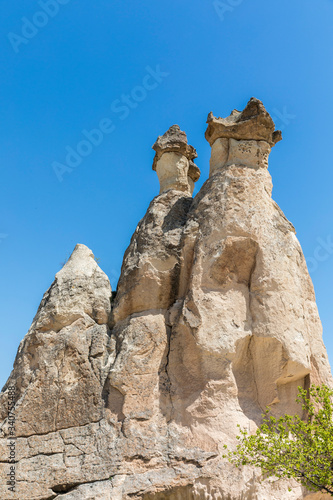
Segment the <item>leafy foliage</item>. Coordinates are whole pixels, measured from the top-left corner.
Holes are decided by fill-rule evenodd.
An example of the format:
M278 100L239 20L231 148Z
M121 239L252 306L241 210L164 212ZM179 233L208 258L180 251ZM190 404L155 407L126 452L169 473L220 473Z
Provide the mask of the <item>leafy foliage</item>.
M260 468L264 477L274 476L280 478L294 478L309 490L327 492L333 496L333 424L332 420L333 410L332 400L333 392L326 386L313 386L307 391L300 387L296 402L302 406L304 419L297 416L285 415L277 419L269 415L270 411L268 408L263 416L263 424L259 427L254 435L249 435L246 430L240 430L239 443L236 450L225 455L229 461L239 467L243 465L252 465Z

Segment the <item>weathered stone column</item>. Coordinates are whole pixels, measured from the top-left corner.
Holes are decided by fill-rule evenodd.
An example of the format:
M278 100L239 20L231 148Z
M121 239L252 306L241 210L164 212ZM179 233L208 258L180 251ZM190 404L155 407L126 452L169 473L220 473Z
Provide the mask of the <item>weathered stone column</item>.
M140 222L125 253L122 269L112 310L112 330L117 340L118 356L110 370L105 391L108 395L107 408L113 416L117 408L124 440L121 446L125 449L126 456L131 457L131 468L136 461L139 455L149 468L153 462L160 465L166 464L169 442L167 426L172 409L170 399L170 383L167 370L171 330L169 311L177 298L179 285L182 254L181 250L183 230L193 200L191 196L195 182L199 176L199 170L191 160L197 156L194 148L188 144L186 134L175 125L156 141L153 147L156 152L153 169L157 171L161 185L160 194L152 200L146 214Z
M160 183L160 194L170 189L178 190L191 195L193 194L194 184L200 177L200 169L194 164L193 159L198 156L194 147L188 144L186 133L180 130L179 125L172 125L163 136L159 136L152 148L156 151L156 153L153 164L153 168L157 173Z
M237 431L236 424L252 426L260 425L262 413L269 404L275 416L300 411L295 402L299 386L307 388L310 383L332 383L327 355L322 340L322 329L316 305L313 287L294 228L271 197L272 183L270 174L267 169L270 150L281 138L281 131L275 131L274 122L260 101L252 98L242 112L235 111L227 118L216 118L209 113L206 138L212 147L210 166L210 176L194 199L187 217L182 246L183 256L184 296L179 296L177 303L179 316L174 320L168 368L171 375L174 415L182 416L182 424L195 421L200 415L200 429L197 440L201 439L204 431L216 441L225 442Z

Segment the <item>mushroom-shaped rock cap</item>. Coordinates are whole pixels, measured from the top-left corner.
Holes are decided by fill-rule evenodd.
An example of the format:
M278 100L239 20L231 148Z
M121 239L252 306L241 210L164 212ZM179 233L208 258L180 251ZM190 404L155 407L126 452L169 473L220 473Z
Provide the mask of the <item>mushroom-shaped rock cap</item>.
M164 153L171 152L175 152L183 155L190 161L191 161L198 156L194 147L188 144L187 137L186 133L180 130L180 127L177 125L173 125L166 131L164 135L158 137L155 143L152 148L156 153L154 159L152 170L156 170L156 166L157 162L161 157ZM195 168L199 171L198 167Z
M212 112L209 113L207 120L208 125L205 136L211 146L217 138L230 138L238 140L248 140L265 141L271 146L273 146L282 139L281 131L275 131L275 124L261 101L255 98L251 98L244 110L241 112L234 109L228 118L214 117Z

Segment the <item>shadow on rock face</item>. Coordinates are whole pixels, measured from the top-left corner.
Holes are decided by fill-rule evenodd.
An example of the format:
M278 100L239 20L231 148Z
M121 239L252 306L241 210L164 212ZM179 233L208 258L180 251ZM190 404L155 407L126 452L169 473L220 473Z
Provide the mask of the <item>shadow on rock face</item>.
M169 212L164 219L162 227L163 232L167 232L179 228L184 227L187 221L187 215L190 208L193 202L193 199L189 197L182 197L174 204Z
M309 388L309 377L305 368L301 365L293 367L293 372L285 377L280 377L288 361L288 356L281 342L274 338L258 337L252 334L237 342L236 354L232 366L238 391L238 401L245 415L259 426L262 422L262 415L268 406L271 410L272 415L279 416L284 413L296 413L302 416L302 409L295 401L298 391L298 386Z

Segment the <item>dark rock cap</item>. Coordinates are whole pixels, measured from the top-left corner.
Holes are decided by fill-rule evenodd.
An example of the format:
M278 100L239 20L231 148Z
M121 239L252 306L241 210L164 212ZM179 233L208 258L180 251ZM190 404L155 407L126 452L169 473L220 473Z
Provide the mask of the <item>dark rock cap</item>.
M205 135L208 142L212 145L219 138L232 138L238 140L248 140L265 141L273 147L278 141L282 140L282 134L280 130L275 131L275 124L261 101L252 97L243 111L233 110L230 116L226 118L216 117L210 112L207 119L208 126Z
M161 158L162 154L168 152L175 152L184 155L190 161L197 157L197 153L194 147L188 144L187 137L186 133L180 130L180 127L177 125L173 125L166 131L164 135L158 137L155 143L152 148L156 153L154 159L152 170L156 170L156 165L157 161Z

